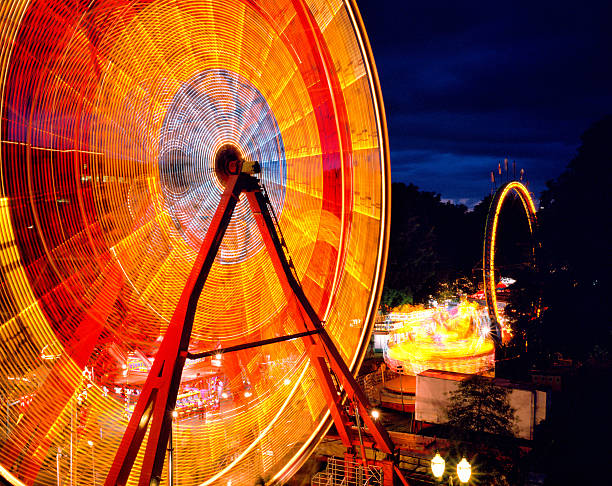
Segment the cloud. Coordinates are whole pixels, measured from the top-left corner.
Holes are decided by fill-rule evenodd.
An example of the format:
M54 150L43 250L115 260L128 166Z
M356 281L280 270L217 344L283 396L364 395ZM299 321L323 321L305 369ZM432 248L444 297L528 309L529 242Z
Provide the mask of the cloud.
M516 159L519 165L526 168L537 191L542 189L546 180L558 176L574 155L582 133L594 122L612 111L612 66L610 62L612 2L602 0L580 3L542 1L484 2L433 1L427 2L362 2L360 6L372 44L380 76L388 119L394 178L419 185L455 200L479 197L479 174L487 174L505 156Z
M413 183L423 190L441 194L442 199L456 201L471 207L484 198L491 190L490 171L495 171L498 184L497 163L503 161L503 157L496 159L480 155L445 153L432 150L402 150L391 153L392 182ZM552 178L558 168L558 161L554 159L536 158L523 158L521 164L518 160L516 166L517 174L521 168L526 168L526 174L530 190L538 199L545 186L546 181ZM511 154L507 154L510 160L509 168L512 172L512 159Z

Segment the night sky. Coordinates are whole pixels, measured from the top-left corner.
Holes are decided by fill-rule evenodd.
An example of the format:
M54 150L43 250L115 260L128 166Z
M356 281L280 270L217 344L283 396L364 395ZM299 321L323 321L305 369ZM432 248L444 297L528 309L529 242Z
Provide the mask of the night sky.
M393 182L415 183L424 190L440 193L443 198L471 206L490 192L489 174L505 156L526 170L531 189L538 197L546 181L558 176L572 158L580 142L580 135L594 122L612 111L612 0L553 1L546 0L516 1L421 1L357 0L371 42L381 82L388 121Z

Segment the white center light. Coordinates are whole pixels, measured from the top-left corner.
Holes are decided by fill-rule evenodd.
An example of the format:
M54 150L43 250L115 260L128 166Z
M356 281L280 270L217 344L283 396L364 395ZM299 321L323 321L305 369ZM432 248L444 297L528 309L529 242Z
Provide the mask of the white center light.
M461 461L457 465L457 474L459 479L462 483L466 483L469 481L471 474L471 466L464 456Z
M444 473L445 467L445 459L440 456L439 452L436 452L436 455L432 458L431 463L432 472L435 478L441 479Z

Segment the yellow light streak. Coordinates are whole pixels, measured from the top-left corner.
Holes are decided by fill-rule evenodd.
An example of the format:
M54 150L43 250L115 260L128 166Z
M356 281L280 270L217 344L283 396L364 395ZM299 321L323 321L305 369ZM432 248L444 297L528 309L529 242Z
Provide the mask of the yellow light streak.
M494 326L500 326L502 333L501 339L506 340L511 337L509 332L503 333L508 328L503 324L504 320L499 311L497 302L495 272L495 261L496 241L498 222L501 209L508 195L513 191L519 196L527 218L530 233L532 240L532 263L535 263L535 249L534 232L537 221L535 204L526 186L518 181L512 181L501 186L493 197L487 218L483 251L483 278L485 295L489 312Z
M490 322L486 314L486 309L475 303L461 302L457 306L448 308L443 307L431 308L416 307L400 312L393 312L388 317L394 321L394 329L389 333L388 350L385 354L385 359L392 369L415 375L428 369L439 369L467 373L476 373L486 371L491 368L494 362L494 344L490 336Z

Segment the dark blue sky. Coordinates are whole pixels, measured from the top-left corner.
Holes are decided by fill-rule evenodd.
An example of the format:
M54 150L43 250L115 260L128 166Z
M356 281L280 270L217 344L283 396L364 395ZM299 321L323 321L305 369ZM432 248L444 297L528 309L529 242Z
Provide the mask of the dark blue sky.
M489 174L505 156L526 170L532 191L538 196L546 181L559 175L573 156L580 143L580 135L594 122L612 111L612 0L556 1L543 0L519 1L453 1L431 0L418 1L360 0L358 4L370 38L381 82L388 120L393 181L412 182L422 189L440 193L443 198L472 205L490 191Z

